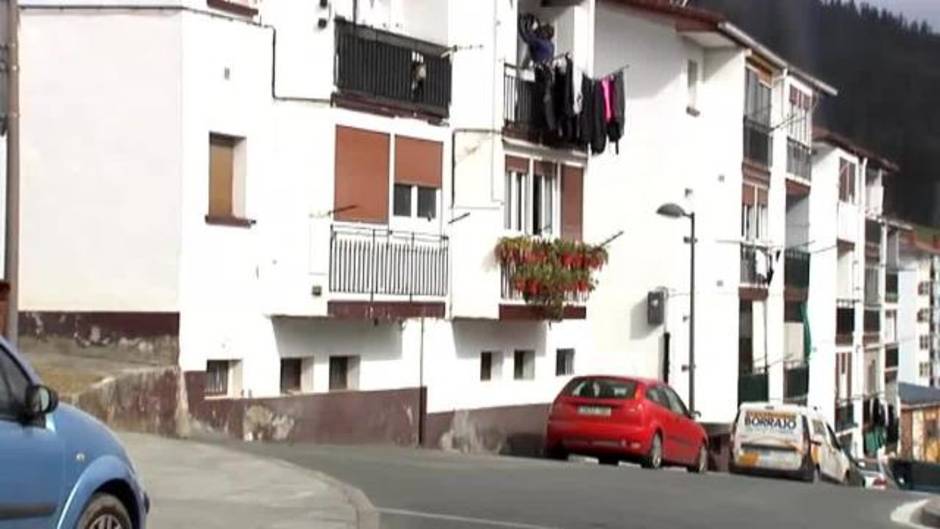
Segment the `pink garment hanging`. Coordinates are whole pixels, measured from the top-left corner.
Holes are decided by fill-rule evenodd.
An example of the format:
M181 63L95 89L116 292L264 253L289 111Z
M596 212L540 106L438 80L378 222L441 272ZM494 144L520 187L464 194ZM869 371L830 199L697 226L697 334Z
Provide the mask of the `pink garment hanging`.
M613 115L611 95L611 81L609 77L602 79L601 83L604 99L604 104L605 114L604 119L605 123L609 122L613 119Z

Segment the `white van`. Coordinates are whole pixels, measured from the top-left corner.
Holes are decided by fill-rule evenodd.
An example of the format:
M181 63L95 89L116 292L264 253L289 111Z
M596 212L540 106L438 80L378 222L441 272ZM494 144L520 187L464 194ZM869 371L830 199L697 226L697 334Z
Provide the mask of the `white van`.
M842 450L834 433L818 411L802 406L765 403L743 403L740 407L732 429L731 458L731 471L735 473L774 474L786 475L809 481L825 480L845 484L849 482L850 460Z

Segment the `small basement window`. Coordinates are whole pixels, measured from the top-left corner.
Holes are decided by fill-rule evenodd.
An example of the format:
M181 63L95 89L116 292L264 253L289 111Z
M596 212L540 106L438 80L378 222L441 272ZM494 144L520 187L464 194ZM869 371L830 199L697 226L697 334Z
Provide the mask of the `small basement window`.
M359 368L360 360L359 356L331 356L329 362L329 391L351 390L358 389L359 383Z
M502 355L500 352L488 351L483 351L480 356L480 380L483 381L498 380L500 376L502 364Z
M531 350L516 350L514 354L514 379L519 380L531 380L535 378L535 352Z
M575 350L570 348L556 350L556 376L565 376L574 374L574 362Z
M313 367L314 363L312 357L299 357L295 358L283 358L281 361L280 384L281 393L286 395L304 393L308 393L313 391Z
M204 390L205 396L239 396L241 392L241 365L239 361L235 360L208 360L206 366L206 381Z

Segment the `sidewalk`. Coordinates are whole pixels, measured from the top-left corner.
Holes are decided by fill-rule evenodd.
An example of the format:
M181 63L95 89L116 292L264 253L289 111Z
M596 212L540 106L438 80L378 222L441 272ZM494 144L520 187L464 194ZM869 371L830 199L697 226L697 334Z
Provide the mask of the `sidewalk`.
M206 529L369 529L378 529L378 513L361 492L324 475L277 460L269 459L210 445L131 433L119 433L151 498L152 506L148 522L148 529L171 529L196 526Z

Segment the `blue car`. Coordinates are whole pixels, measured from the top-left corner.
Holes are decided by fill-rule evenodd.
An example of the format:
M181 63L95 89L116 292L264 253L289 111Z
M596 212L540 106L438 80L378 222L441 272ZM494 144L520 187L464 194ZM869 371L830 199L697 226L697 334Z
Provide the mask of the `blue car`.
M114 435L96 419L68 405L59 405L56 393L43 385L28 364L6 342L0 339L0 529L144 529L149 502L124 449Z

